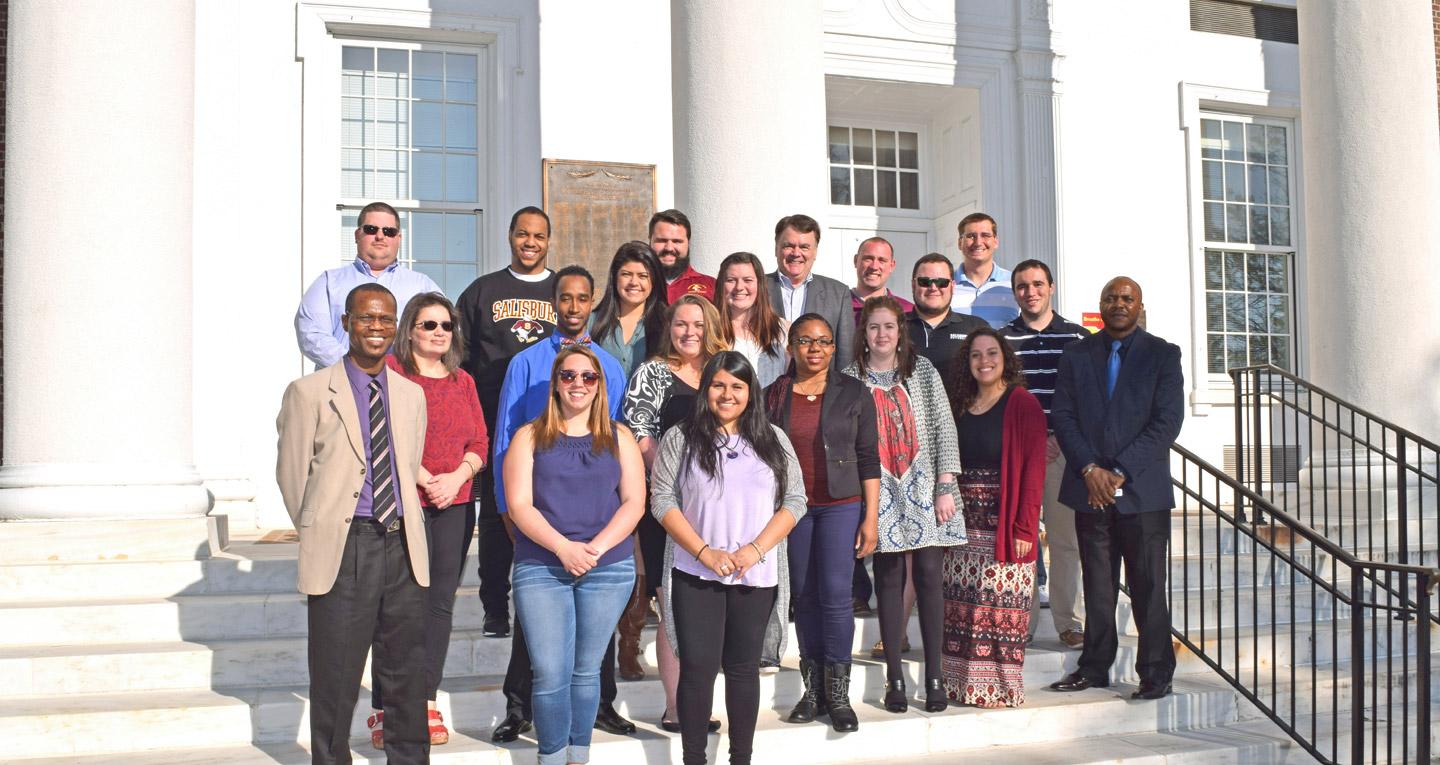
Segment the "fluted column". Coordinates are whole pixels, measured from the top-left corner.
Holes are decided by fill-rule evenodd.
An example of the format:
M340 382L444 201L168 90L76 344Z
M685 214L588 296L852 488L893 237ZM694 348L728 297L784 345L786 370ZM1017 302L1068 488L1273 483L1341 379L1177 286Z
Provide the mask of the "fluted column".
M1303 168L1305 211L1306 302L1301 306L1307 323L1309 376L1321 386L1427 437L1440 438L1434 375L1440 368L1440 338L1428 309L1440 289L1440 134L1437 126L1434 36L1430 3L1425 0L1307 0L1299 4Z
M773 260L773 223L793 212L809 214L823 223L828 202L822 12L820 0L671 0L676 206L691 218L694 233L693 258L696 269L713 274L724 256L736 250L755 251L769 267Z
M10 0L9 27L4 340L4 466L0 470L0 519L157 518L205 515L210 501L192 464L191 405L191 241L194 51L194 0L152 0L143 6L106 0ZM237 207L235 235L264 239L266 221L247 219ZM244 376L246 353L242 333L236 333L235 374Z

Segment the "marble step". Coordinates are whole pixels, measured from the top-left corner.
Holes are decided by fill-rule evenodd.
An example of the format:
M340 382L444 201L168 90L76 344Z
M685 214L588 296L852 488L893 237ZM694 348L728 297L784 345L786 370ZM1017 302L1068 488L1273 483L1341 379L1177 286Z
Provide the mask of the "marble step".
M224 549L228 543L228 522L223 516L195 518L87 521L0 521L0 560L7 565L135 561L140 560L202 560Z

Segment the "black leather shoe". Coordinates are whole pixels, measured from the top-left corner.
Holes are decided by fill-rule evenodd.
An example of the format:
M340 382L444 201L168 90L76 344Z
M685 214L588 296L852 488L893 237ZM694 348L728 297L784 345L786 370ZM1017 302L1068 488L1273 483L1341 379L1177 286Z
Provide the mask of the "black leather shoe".
M817 716L827 713L823 702L826 698L825 679L825 666L813 659L802 656L800 660L800 670L803 687L802 695L786 719L790 723L806 723L813 722Z
M1050 685L1049 689L1061 692L1076 692L1086 690L1090 688L1102 688L1110 686L1108 680L1096 680L1085 676L1078 672L1074 672L1067 675L1060 680Z
M893 713L902 713L908 711L908 703L905 683L903 678L887 681L887 687L884 697L884 705L886 710Z
M515 741L522 734L533 729L531 721L524 719L517 714L511 713L493 730L492 741L499 743L506 743Z
M616 735L630 735L636 733L636 725L619 714L612 704L603 702L599 705L593 728Z
M662 716L659 724L662 729L668 732L675 733L679 733L681 729L678 721L669 720L666 716ZM709 733L715 733L719 731L721 727L721 722L717 719L712 718L709 722L707 728Z
M1171 694L1173 690L1172 684L1168 682L1162 684L1149 681L1142 681L1138 690L1131 694L1131 698L1145 700L1157 700Z
M944 711L948 706L948 701L943 686L943 681L938 678L933 678L926 681L926 694L925 711L933 713Z
M823 670L828 709L832 727L837 732L852 732L858 730L858 718L849 699L851 672L852 666L850 662L828 663Z
M511 631L508 615L504 614L486 614L482 624L482 634L486 637L500 638L509 636Z

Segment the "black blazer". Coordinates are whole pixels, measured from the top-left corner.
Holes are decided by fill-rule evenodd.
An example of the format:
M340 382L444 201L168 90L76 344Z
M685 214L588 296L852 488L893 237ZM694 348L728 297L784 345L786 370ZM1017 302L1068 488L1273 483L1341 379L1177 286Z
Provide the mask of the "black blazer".
M876 410L873 397L864 383L855 378L832 371L828 378L821 410L821 432L826 455L827 491L831 497L840 498L861 495L861 481L881 478L878 450L878 431ZM767 402L777 395L783 396L778 418L771 412L771 422L785 430L789 425L792 379L787 376L783 376L764 390Z
M1127 476L1115 506L1120 513L1167 511L1175 506L1170 468L1170 448L1178 436L1184 419L1183 380L1180 348L1138 328L1120 367L1113 398L1105 396L1110 337L1102 331L1065 347L1058 365L1058 378L1051 408L1051 425L1067 462L1059 493L1060 501L1079 512L1089 512L1088 493L1080 471L1091 462L1104 469L1118 468Z

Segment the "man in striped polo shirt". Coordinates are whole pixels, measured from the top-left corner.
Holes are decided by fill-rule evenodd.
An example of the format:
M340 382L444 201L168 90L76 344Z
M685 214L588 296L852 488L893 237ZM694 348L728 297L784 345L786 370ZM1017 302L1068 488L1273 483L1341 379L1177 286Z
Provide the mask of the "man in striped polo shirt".
M1052 307L1054 288L1052 272L1044 262L1032 259L1021 262L1012 272L1012 287L1021 314L998 330L1012 345L1024 368L1026 387L1039 401L1048 417L1058 374L1058 365L1063 347L1088 335L1084 328L1061 317ZM1081 649L1084 639L1084 609L1074 511L1058 501L1060 482L1065 469L1065 461L1052 431L1047 440L1047 465L1043 515L1050 558L1048 569L1049 603L1054 625L1062 643L1071 648ZM1040 603L1037 578L1037 592L1033 602L1030 624L1033 636Z

